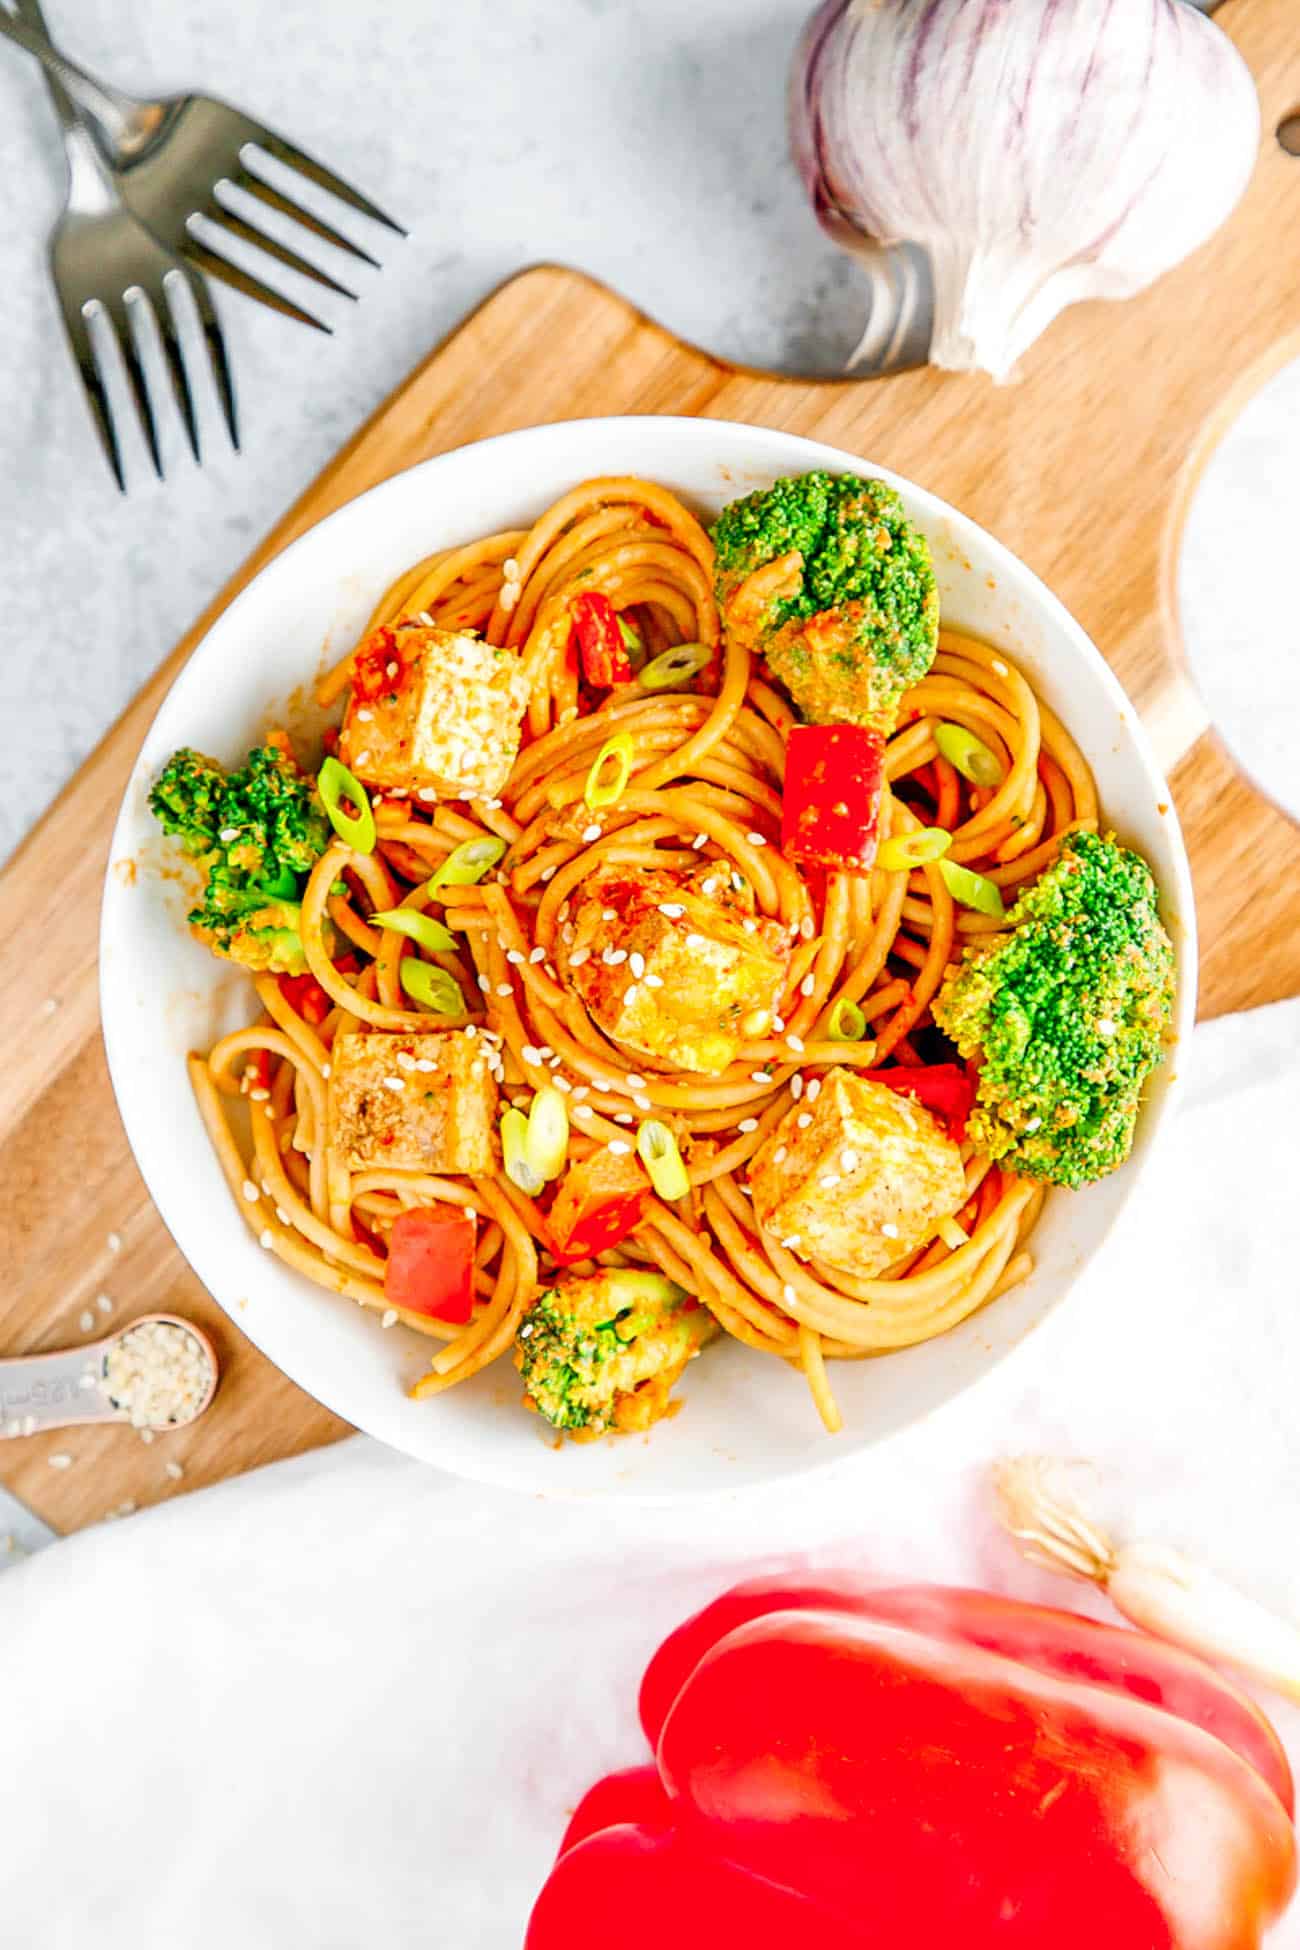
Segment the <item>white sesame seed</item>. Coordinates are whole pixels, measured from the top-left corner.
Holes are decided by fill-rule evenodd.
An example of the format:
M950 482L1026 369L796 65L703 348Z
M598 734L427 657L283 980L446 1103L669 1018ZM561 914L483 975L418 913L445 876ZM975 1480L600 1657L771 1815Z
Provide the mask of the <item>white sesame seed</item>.
M659 904L659 912L666 918L673 919L682 918L685 913L685 908L682 904L669 902Z
M685 944L688 949L699 949L705 945L705 937L697 932L689 932L685 938Z
M785 1250L792 1251L796 1250L800 1243L800 1234L794 1233L781 1240L781 1244Z
M623 1126L631 1126L635 1121L634 1116L628 1111L614 1113L612 1121Z
M652 1105L650 1098L646 1095L639 1093L633 1097L633 1101L636 1107L643 1112L647 1113L651 1111Z
M647 1087L645 1078L634 1074L628 1074L624 1080L627 1087L633 1090L643 1090Z
M783 1301L789 1306L795 1302L797 1297L794 1287L789 1284L783 1285L782 1294Z
M765 1070L762 1069L752 1072L752 1080L756 1083L763 1085L770 1084L773 1080L772 1074Z
M46 1016L53 1016L61 1005L58 997L48 996L43 1001L41 1007L42 1014Z
M774 1032L779 1035L783 1033L785 1029L785 1020L779 1015L773 1015L771 1022L771 1026Z
M414 1067L417 1072L424 1073L432 1073L438 1068L435 1061L427 1057L420 1057L415 1060Z
M750 844L756 847L762 847L766 845L766 840L764 836L757 832L749 832L746 837Z
M624 1007L630 1007L634 1005L636 1001L638 993L638 989L636 984L632 984L624 992L623 1001Z
M113 1310L113 1300L105 1293L100 1293L96 1298L95 1304L101 1315L108 1316Z
M779 1165L785 1161L788 1155L788 1148L785 1144L781 1144L774 1153L772 1161L774 1165Z
M481 972L477 977L477 983L481 990L486 993L490 993L492 985L489 975Z
M632 1147L625 1139L611 1139L608 1144L608 1149L613 1155L620 1156L629 1154Z
M362 708L357 711L355 715L358 722L369 723L373 721L373 712L367 708Z
M239 830L237 826L229 826L220 830L219 837L223 844L229 844L238 838Z
M396 660L390 660L385 667L385 675L390 679L394 677L398 674L398 664Z
M803 939L812 940L815 934L815 925L811 916L805 916L801 922L799 931Z
M806 1129L810 1127L813 1121L811 1114L806 1112L801 1112L796 1120L797 1128L802 1129Z
M758 1128L758 1119L753 1117L748 1117L740 1121L737 1128L742 1133L748 1133L752 1132Z
M522 1047L520 1054L522 1061L526 1064L540 1064L544 1060L540 1052L535 1046L527 1044Z
M820 1176L818 1182L820 1187L828 1190L833 1189L839 1185L841 1181L839 1174L831 1173L825 1173Z
M73 1459L71 1455L65 1452L59 1452L49 1456L47 1460L50 1467L59 1470L65 1470L71 1466Z
M1036 1116L1028 1121L1024 1127L1027 1133L1032 1133L1041 1127L1043 1121L1041 1116Z
M645 984L648 988L657 989L664 987L664 981L662 977L652 973L647 973L644 978Z
M184 1467L178 1460L170 1459L165 1464L165 1473L172 1481L180 1481L184 1474Z
M363 766L369 763L372 757L371 751L367 749L356 754L355 764L358 766Z
M804 1077L800 1074L796 1074L790 1080L790 1090L792 1098L797 1102L804 1093Z
M807 1099L810 1103L816 1100L822 1089L822 1083L820 1078L814 1077L808 1081L806 1091Z
M499 998L510 998L513 994L513 984L506 982L497 985L495 993Z
M802 1038L792 1033L785 1037L787 1046L793 1053L802 1054L805 1050L805 1044Z
M478 1034L477 1024L469 1023L465 1025L462 1033L467 1040L474 1040Z
M79 1317L79 1329L84 1333L90 1333L94 1328L96 1324L95 1314L89 1309L85 1309Z
M551 1052L546 1057L547 1064L554 1070L562 1062L562 1057L557 1053Z
M403 1050L397 1052L395 1060L400 1069L409 1071L415 1069L417 1061L411 1052Z
M544 961L546 957L547 952L544 946L538 945L531 950L528 958L530 963L535 965Z
M853 1173L857 1168L859 1160L856 1152L846 1147L840 1153L840 1163L843 1173Z
M572 1085L570 1080L560 1075L554 1075L552 1079L553 1086L563 1094L569 1094L572 1090Z
M399 1316L396 1309L390 1308L385 1310L381 1318L381 1327L388 1330L397 1323Z
M506 961L512 965L522 965L526 962L526 957L521 951L512 948L507 951L506 956Z
M1008 665L996 658L991 661L991 667L995 674L1001 677L1006 677L1009 673Z
M590 959L591 950L585 947L573 951L569 957L569 964L571 968L576 968L582 965Z
M273 1243L273 1234L268 1228L259 1235L259 1245L266 1250L270 1250Z
M120 1252L122 1245L121 1235L116 1232L111 1232L107 1235L106 1242L107 1249L114 1254Z
M642 978L646 972L645 956L638 951L633 951L629 957L629 967L634 977L638 979Z
M1096 1027L1098 1034L1104 1038L1109 1038L1117 1034L1117 1026L1114 1021L1106 1018L1098 1019Z
M251 1102L265 1103L270 1100L270 1091L263 1087L259 1086L251 1089L248 1094ZM110 1250L116 1251L120 1249L120 1240L118 1246L113 1246L110 1238Z
M422 787L417 789L417 798L421 801L427 803L437 802L437 793L435 789L430 787Z
M880 1229L883 1236L887 1238L894 1239L898 1238L899 1234L899 1227L894 1223L890 1222L886 1222L882 1224Z
M322 1063L321 1072L323 1079L328 1079L331 1074L331 1066L329 1062Z
M595 1115L593 1106L585 1102L577 1102L572 1107L572 1116L576 1119L582 1119L589 1118Z
M611 966L617 966L630 959L627 949L619 948L608 952L603 958Z
M549 865L540 873L539 878L541 882L546 883L552 879L557 869L555 865Z
M693 849L698 851L708 844L708 835L703 832L699 832L692 841L691 845Z
M155 1438L155 1431L151 1428L147 1427L143 1427L138 1430L139 1437L142 1443L148 1444L152 1444Z
M814 976L810 971L803 979L800 985L800 991L803 996L808 997L814 993L816 984Z
M602 837L602 828L598 822L592 822L582 831L581 838L584 843L594 843Z
M406 1087L405 1080L399 1076L386 1076L381 1079L382 1086L394 1094L400 1094L404 1092Z
M287 1226L292 1226L294 1221L291 1213L281 1206L277 1205L276 1210L276 1214L281 1223Z

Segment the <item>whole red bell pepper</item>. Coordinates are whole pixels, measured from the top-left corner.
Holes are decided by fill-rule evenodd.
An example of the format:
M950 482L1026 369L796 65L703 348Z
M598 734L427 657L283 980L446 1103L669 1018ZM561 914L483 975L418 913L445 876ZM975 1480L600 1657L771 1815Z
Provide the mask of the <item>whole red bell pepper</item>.
M875 1589L856 1577L763 1581L735 1589L674 1633L649 1665L640 1702L668 1803L657 1799L643 1769L610 1779L586 1798L532 1919L526 1950L594 1950L614 1936L633 1950L713 1950L716 1945L959 1947L973 1950L1252 1950L1288 1901L1296 1880L1291 1777L1277 1737L1243 1692L1195 1657L1137 1633L984 1594L927 1587Z
M878 731L852 724L795 725L788 736L784 782L781 843L783 852L792 859L833 869L865 872L873 865L877 847L879 811L884 779L884 745Z
M606 689L631 682L634 673L617 613L608 597L598 592L589 592L577 597L571 605L573 628L580 654L583 676L592 688Z

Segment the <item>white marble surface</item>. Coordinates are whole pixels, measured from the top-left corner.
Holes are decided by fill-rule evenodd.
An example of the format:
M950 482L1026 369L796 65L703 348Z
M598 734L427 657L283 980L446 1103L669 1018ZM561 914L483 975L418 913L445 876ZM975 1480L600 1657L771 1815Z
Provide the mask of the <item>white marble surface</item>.
M166 426L169 483L154 484L137 447L131 496L119 498L97 452L45 272L45 238L63 195L62 152L38 71L16 51L0 49L0 178L18 188L0 200L0 248L7 332L0 373L0 707L7 733L8 790L0 797L0 858L7 854L231 570L367 413L475 301L511 270L542 257L572 261L606 278L679 330L727 355L794 368L836 370L858 335L863 299L859 273L820 237L785 156L781 96L802 0L480 0L436 9L418 0L284 0L272 9L250 0L52 0L50 29L85 60L141 93L195 85L241 103L328 159L411 226L408 242L381 237L382 275L359 268L360 303L323 301L336 335L326 340L221 292L247 436L241 457L212 429L208 465L194 468L175 424ZM1300 682L1280 575L1231 573L1253 523L1276 543L1271 560L1290 563L1279 528L1300 436L1300 372L1275 386L1208 487L1192 530L1198 556L1185 578L1191 648L1213 702L1264 772L1288 759Z

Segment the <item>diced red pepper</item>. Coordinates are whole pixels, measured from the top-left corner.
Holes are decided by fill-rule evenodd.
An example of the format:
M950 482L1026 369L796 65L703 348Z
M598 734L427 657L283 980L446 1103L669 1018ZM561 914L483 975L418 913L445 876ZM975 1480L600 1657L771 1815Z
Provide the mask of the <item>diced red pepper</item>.
M606 689L631 682L633 672L615 609L607 597L597 591L578 596L571 605L573 628L580 651L583 675L587 683L595 688Z
M247 1091L258 1089L269 1092L271 1082L270 1071L270 1053L265 1049L259 1049L251 1052L245 1063L241 1077L241 1088Z
M958 1064L924 1065L904 1065L864 1071L862 1075L920 1103L944 1123L951 1138L958 1143L964 1140L967 1122L975 1099L976 1083L971 1073Z
M291 1008L309 1025L318 1026L325 1021L333 1006L331 997L309 972L294 976L283 974L278 978L279 989Z
M459 1324L467 1323L472 1318L476 1216L452 1204L412 1209L401 1213L392 1225L384 1284L386 1297L394 1307Z
M354 698L363 701L372 700L382 695L395 695L400 692L407 679L409 667L399 647L395 631L390 626L382 626L373 632L355 652L352 659L350 681Z
M858 724L794 725L788 737L782 823L782 850L793 859L841 870L865 872L873 865L877 847L879 811L884 778L884 743L878 732Z
M553 1255L561 1265L570 1265L609 1249L631 1234L641 1222L649 1189L646 1177L636 1158L618 1156L605 1149L568 1169L547 1219Z

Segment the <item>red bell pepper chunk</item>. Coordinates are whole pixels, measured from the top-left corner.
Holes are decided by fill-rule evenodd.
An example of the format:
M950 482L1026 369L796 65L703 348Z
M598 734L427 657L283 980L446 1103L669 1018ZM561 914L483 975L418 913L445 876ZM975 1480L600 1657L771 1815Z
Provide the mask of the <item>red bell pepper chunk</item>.
M782 849L790 858L835 869L864 872L873 864L877 847L879 810L884 778L884 743L879 733L867 727L848 724L794 725L788 738L782 821Z
M883 1950L883 1941L866 1928L846 1928L837 1918L791 1891L777 1888L697 1848L680 1832L624 1824L592 1834L557 1860L531 1914L523 1950L696 1950ZM921 1940L914 1936L906 1940L921 1950Z
M1295 1887L1295 1834L1285 1809L1268 1783L1232 1749L1172 1712L1083 1678L1069 1679L930 1630L857 1614L789 1610L753 1620L727 1634L691 1672L673 1704L659 1740L659 1770L693 1846L809 1899L855 1928L869 1921L877 1944L951 1944L974 1950L1203 1950L1249 1950L1285 1907Z
M605 1149L568 1168L548 1217L552 1254L560 1265L571 1265L615 1246L634 1231L642 1219L649 1188L645 1173L634 1156L620 1157Z
M384 695L396 695L402 690L409 673L409 666L399 646L395 630L389 626L380 626L353 653L350 671L350 683L354 700L369 701Z
M645 1765L615 1772L599 1780L586 1793L576 1807L560 1844L558 1855L562 1856L590 1835L618 1825L636 1825L645 1831L660 1832L673 1826L673 1809L654 1766Z
M959 1143L965 1138L967 1121L974 1103L976 1084L970 1072L958 1064L897 1066L861 1072L866 1079L877 1082L920 1103L944 1123L951 1138Z
M291 1008L309 1025L318 1026L325 1021L333 1006L332 1000L322 986L308 972L294 976L283 974L278 978L279 989Z
M631 682L633 672L615 608L607 597L597 591L578 596L571 605L573 628L580 652L583 676L593 688L606 689Z
M400 1214L391 1229L384 1285L386 1298L396 1308L462 1324L471 1320L474 1288L475 1215L451 1204L411 1209Z
M860 1575L834 1574L811 1580L787 1576L753 1580L735 1587L685 1622L664 1641L647 1666L638 1698L641 1723L652 1746L656 1747L673 1702L706 1653L739 1626L772 1613L796 1611L843 1612L921 1629L935 1637L969 1644L1067 1680L1081 1680L1141 1700L1200 1728L1235 1752L1267 1782L1289 1814L1294 1811L1294 1787L1286 1755L1274 1729L1245 1691L1205 1661L1169 1643L1053 1608L1035 1606L977 1591L935 1586L879 1587Z

